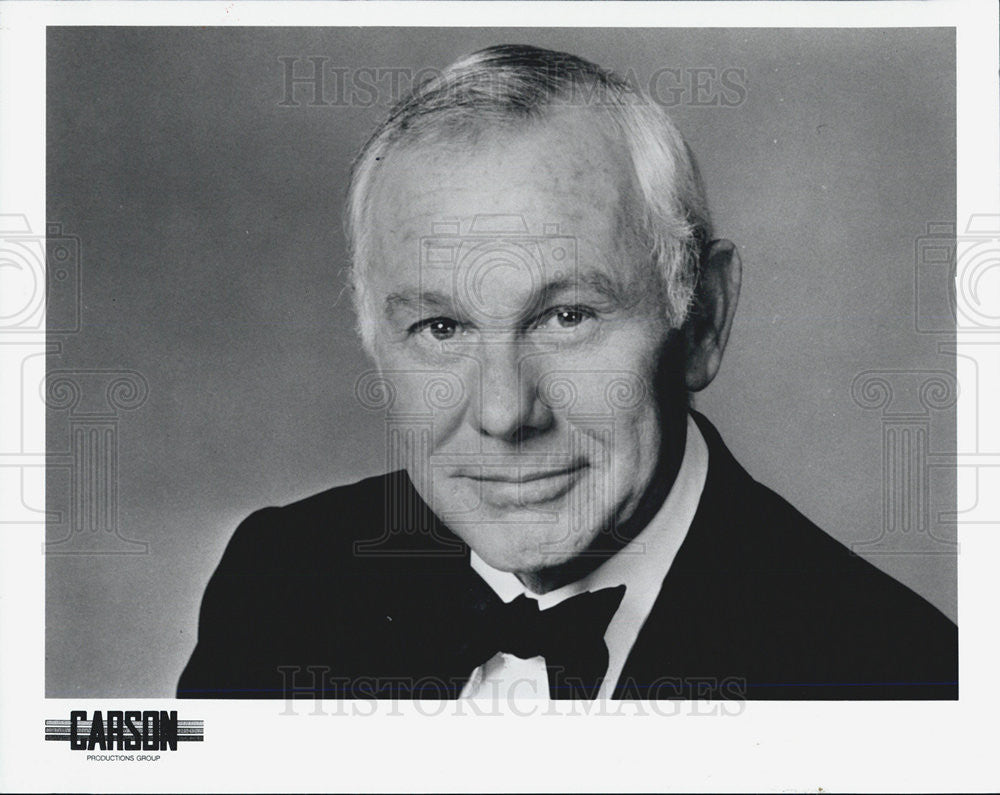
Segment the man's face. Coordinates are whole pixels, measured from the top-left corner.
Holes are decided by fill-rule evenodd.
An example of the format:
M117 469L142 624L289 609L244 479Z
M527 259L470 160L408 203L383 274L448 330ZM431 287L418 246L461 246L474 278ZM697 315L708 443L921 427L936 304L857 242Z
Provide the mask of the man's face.
M367 285L378 331L373 354L396 396L389 410L391 468L405 467L420 494L440 518L491 566L520 573L538 572L572 560L632 515L654 478L664 434L658 371L670 330L656 276L633 224L638 215L629 161L622 146L582 111L569 111L528 129L468 147L439 144L390 154L372 191L372 256Z

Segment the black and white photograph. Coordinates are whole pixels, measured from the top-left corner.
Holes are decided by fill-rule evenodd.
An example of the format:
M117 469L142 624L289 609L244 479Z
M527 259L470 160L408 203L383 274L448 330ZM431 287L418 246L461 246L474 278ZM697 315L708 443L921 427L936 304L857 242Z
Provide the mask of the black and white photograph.
M960 586L986 563L968 554L1000 522L1000 447L987 429L998 337L1000 207L962 199L964 168L983 150L964 145L962 53L968 52L958 25L752 23L709 11L720 4L616 3L633 23L596 24L597 4L472 4L485 16L447 11L461 4L191 4L190 19L171 24L80 11L35 28L43 215L4 201L2 324L16 389L5 411L5 527L28 527L41 600L31 607L43 715L29 727L48 754L84 761L90 786L190 786L157 771L210 764L237 732L314 737L299 747L348 749L398 736L527 732L501 755L556 730L555 715L593 722L598 715L633 725L644 743L692 718L706 738L747 730L757 716L879 731L879 718L916 728L954 722L980 693L976 607ZM349 780L281 778L278 768L238 787L443 790L461 786L453 779L365 773L358 756ZM612 747L616 721L559 748ZM223 752L250 765L227 788L264 764L248 744ZM469 788L517 787L527 767ZM712 777L632 788L712 787ZM996 174L996 153L981 161L980 177ZM389 7L434 11L395 20ZM662 11L662 23L639 16L639 5ZM791 11L836 4L774 3Z
M954 500L954 471L929 457L955 448L955 364L937 348L950 335L916 333L917 314L948 316L947 290L914 306L917 240L955 223L954 36L949 30L781 31L501 30L253 31L56 28L48 31L48 217L78 237L83 300L80 334L48 358L49 445L96 463L93 472L49 469L47 510L70 521L50 527L47 692L60 695L178 696L189 698L378 697L501 697L501 691L549 698L954 699L958 693L954 521L940 517ZM113 435L73 419L101 387L118 424ZM125 620L136 648L94 667L89 658ZM81 601L77 596L113 576L122 585L116 601ZM137 593L171 610L132 618L127 608ZM75 375L85 362L107 374Z

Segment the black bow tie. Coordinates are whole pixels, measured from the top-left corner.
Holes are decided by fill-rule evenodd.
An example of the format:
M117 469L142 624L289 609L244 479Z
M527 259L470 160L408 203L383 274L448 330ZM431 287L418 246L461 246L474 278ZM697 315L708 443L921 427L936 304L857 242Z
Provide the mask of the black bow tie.
M538 610L538 602L523 595L506 605L498 600L489 605L476 623L469 647L478 667L499 652L506 652L526 660L539 655L545 657L551 699L591 699L595 697L607 671L609 656L603 636L625 593L625 585L576 595L546 610Z

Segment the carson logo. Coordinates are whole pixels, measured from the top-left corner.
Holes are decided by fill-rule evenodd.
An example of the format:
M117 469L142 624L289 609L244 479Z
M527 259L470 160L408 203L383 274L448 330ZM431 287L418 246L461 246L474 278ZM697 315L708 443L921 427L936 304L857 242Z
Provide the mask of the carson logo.
M108 711L104 714L98 709L90 718L85 710L71 711L69 720L45 720L45 741L68 741L71 749L80 751L103 750L177 750L178 742L204 741L204 720L178 720L178 711Z

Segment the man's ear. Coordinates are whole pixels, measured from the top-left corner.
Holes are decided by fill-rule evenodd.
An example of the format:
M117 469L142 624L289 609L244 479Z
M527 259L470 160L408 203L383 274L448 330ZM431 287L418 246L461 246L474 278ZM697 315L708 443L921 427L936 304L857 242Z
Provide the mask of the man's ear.
M727 240L714 240L705 248L696 292L696 299L684 328L686 351L685 380L688 391L698 391L708 386L717 374L728 339L738 300L741 282L741 260L733 243Z

